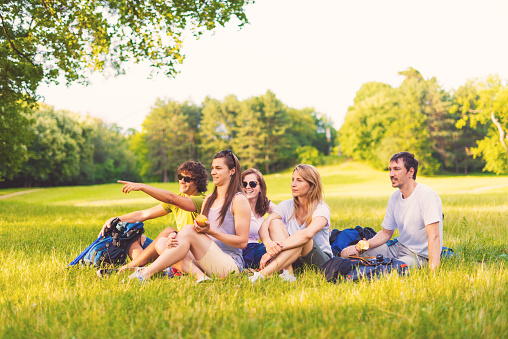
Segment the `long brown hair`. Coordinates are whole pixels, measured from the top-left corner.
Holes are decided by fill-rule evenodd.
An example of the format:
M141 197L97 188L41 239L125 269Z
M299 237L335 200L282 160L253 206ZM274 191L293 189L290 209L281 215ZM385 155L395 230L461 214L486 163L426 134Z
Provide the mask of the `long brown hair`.
M243 172L241 176L242 183L245 177L250 174L254 174L255 175L260 186L260 192L257 198L255 209L255 211L259 216L264 216L268 210L270 204L270 200L266 197L267 191L267 187L263 176L259 170L251 168Z
M219 224L219 228L224 221L226 214L228 209L231 204L234 197L238 192L242 193L241 182L241 171L239 162L237 157L233 154L231 150L225 150L216 154L212 159L223 158L226 165L230 170L235 168L235 173L231 177L226 194L225 200L223 205L219 213L220 219ZM203 215L208 216L209 211L214 202L217 198L218 194L216 185L211 195L207 199L203 208L202 213Z
M323 188L322 183L319 172L317 170L314 166L306 164L298 164L293 171L293 174L296 170L304 180L309 183L310 187L307 196L307 203L304 207L297 197L293 197L293 200L295 208L292 215L290 219L295 215L297 211L306 207L307 211L306 215L303 217L306 222L306 228L312 221L312 215L316 208L318 204L324 201L323 192Z

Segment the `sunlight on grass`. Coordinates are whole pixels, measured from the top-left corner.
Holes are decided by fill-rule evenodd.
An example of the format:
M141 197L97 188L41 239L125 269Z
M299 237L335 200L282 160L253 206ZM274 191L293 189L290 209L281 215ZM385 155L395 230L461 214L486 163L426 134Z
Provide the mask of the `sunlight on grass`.
M426 270L414 271L407 278L393 275L371 282L329 284L320 274L310 270L304 271L293 284L284 283L276 276L254 285L249 282L246 274L196 285L190 277L169 279L157 277L144 286L125 280L125 274L98 280L93 270L85 268L65 268L67 264L95 238L104 222L110 217L153 206L156 202L139 191L123 195L120 184L52 188L0 199L0 236L4 245L0 250L0 336L7 338L46 337L113 337L254 337L391 337L503 338L508 332L508 261L503 255L507 256L508 177L480 175L476 176L459 176L419 177L417 181L427 184L440 193L443 202L444 222L444 245L454 249L457 256L444 262L439 273L433 274ZM342 229L359 225L380 229L388 198L394 191L389 182L387 172L377 171L354 162L319 167L324 183L326 201L331 209L332 228ZM266 176L269 198L276 202L290 198L291 170L283 173ZM170 216L145 222L146 234L152 237L175 221ZM178 184L158 184L154 186L178 191ZM16 191L0 189L0 196Z

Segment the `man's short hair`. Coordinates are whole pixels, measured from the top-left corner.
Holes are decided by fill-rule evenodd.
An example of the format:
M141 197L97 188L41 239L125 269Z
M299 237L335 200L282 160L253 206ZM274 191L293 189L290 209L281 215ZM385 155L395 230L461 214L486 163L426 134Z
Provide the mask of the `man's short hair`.
M411 167L412 168L414 169L413 179L416 180L416 177L418 169L418 161L419 160L415 159L414 154L407 152L400 152L396 154L390 159L390 162L398 162L398 161L401 157L403 160L404 165L407 171L409 171Z
M180 174L185 172L194 179L196 185L199 192L206 192L207 190L208 178L208 174L205 168L201 163L194 161L188 161L181 164L178 168L177 173Z

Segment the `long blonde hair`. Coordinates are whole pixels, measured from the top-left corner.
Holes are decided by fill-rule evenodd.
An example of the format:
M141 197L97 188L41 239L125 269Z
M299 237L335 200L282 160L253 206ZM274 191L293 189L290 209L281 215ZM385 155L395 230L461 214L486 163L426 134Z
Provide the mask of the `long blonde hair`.
M295 206L293 213L290 219L295 216L296 212L306 207L307 212L303 219L306 221L306 228L312 221L312 216L315 210L320 203L324 201L323 188L321 178L319 173L315 167L311 165L305 164L298 164L293 171L293 174L296 170L300 175L310 186L309 190L307 194L307 203L304 207L297 197L293 197L294 206Z

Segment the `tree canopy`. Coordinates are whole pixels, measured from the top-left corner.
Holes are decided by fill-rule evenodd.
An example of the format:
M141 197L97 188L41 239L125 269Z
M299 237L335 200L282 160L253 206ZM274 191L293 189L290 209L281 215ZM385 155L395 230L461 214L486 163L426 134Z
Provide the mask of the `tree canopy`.
M126 0L5 0L0 2L0 110L2 114L0 121L0 130L4 136L0 141L0 154L5 166L0 172L0 177L12 177L26 158L26 145L31 141L28 135L17 136L17 132L28 125L28 121L20 112L25 104L32 105L38 100L37 89L41 82L57 82L64 78L68 84L75 81L86 83L88 76L93 71L108 72L115 75L124 73L126 62L148 61L155 73L161 72L169 76L175 76L185 56L181 53L184 34L189 33L198 36L219 26L223 26L234 17L238 19L239 27L248 22L243 7L252 0L210 0L206 1L184 0L167 1L163 0L132 1ZM19 156L13 160L7 155L14 152Z
M385 84L373 82L364 84L357 93L353 106L349 108L344 124L340 130L340 145L345 154L359 160L364 160L379 168L384 168L388 159L395 153L404 150L413 152L421 162L421 171L425 174L435 174L443 170L467 173L482 168L497 174L508 173L508 88L498 77L492 76L483 81L477 80L470 81L453 93L448 93L440 87L436 78L426 79L414 68L398 73L406 78L397 89Z

